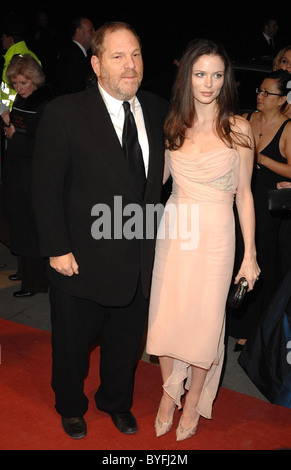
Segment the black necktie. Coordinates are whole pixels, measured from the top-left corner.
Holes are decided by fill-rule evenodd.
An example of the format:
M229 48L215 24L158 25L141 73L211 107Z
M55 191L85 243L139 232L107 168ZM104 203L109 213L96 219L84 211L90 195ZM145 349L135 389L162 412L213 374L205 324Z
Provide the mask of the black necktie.
M272 49L274 48L274 42L272 38L270 38L269 41L269 43Z
M125 116L122 139L122 146L124 150L127 160L129 167L135 175L137 183L141 190L143 196L146 181L144 164L141 147L138 141L138 136L137 129L134 117L130 109L130 104L127 102L123 102Z

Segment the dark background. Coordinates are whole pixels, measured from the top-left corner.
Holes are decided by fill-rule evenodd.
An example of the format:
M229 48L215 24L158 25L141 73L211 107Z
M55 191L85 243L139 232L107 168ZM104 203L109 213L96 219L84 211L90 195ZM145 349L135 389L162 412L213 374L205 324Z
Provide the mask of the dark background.
M33 22L34 14L37 10L44 10L48 13L51 25L59 35L65 35L67 26L72 18L79 16L87 16L92 20L96 28L106 21L117 20L125 21L131 24L141 37L146 58L163 60L170 52L187 44L188 41L196 37L205 37L221 41L231 56L235 56L238 49L243 47L244 42L261 29L260 23L266 15L277 18L279 25L279 32L278 37L286 45L291 42L291 27L290 0L274 0L270 3L237 1L228 2L220 0L215 2L206 0L192 1L175 0L171 1L148 1L142 0L134 2L130 1L112 2L104 0L82 1L78 3L74 2L67 3L38 2L26 2L25 8L15 8L14 11L22 15L24 21L28 24ZM13 9L13 2L9 8L6 2L6 13L2 8L1 17Z
M191 39L202 37L222 42L232 60L246 57L248 44L255 40L255 36L261 31L261 22L265 16L272 17L278 20L279 28L278 39L282 47L291 44L291 27L290 0L273 0L273 3L236 1L228 2L220 0L216 2L204 0L196 1L185 1L181 0L167 1L131 1L115 2L95 0L96 1L82 1L78 3L27 2L22 9L14 8L15 12L21 15L28 31L27 43L33 49L33 44L29 44L35 27L34 22L35 12L39 10L45 10L48 15L51 29L54 33L57 46L61 46L64 41L69 37L69 27L71 19L78 16L90 17L96 29L105 22L114 20L125 21L129 23L134 27L141 38L143 46L143 55L145 68L144 77L144 86L153 85L154 91L166 95L163 89L168 81L170 84L176 68L172 65L174 58L180 54ZM1 16L13 10L13 2Z

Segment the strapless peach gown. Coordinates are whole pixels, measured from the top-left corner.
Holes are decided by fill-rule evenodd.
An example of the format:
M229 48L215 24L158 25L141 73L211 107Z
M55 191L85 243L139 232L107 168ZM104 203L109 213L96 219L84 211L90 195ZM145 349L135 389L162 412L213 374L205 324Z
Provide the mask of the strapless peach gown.
M197 410L204 417L211 418L213 400L217 393L224 356L225 307L233 270L235 246L235 231L233 209L233 202L238 182L240 158L236 150L225 147L205 153L190 156L178 151L166 153L173 181L173 189L161 220L158 232L150 302L148 336L146 349L148 354L159 356L169 356L175 359L173 373L163 386L180 408L185 378L188 389L191 382L191 364L208 370Z

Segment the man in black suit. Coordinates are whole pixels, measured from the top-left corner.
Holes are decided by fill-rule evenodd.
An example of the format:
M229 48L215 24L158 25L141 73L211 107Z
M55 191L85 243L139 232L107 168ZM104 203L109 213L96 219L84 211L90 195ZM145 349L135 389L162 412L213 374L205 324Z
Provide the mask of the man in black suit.
M277 33L279 28L277 20L272 18L265 18L262 25L262 30L252 41L252 58L253 58L259 61L267 62L271 63L274 58L279 50L276 38Z
M60 56L57 60L55 75L54 91L57 96L64 94L74 93L86 89L87 82L90 82L91 77L94 75L88 55L88 51L90 50L92 37L94 29L91 19L81 17L75 19L72 24L72 38L65 48L61 51Z
M164 156L164 139L163 126L167 111L167 103L160 97L139 89L143 74L143 63L139 38L129 25L122 23L108 23L97 30L92 41L92 65L98 79L98 84L81 93L59 97L46 107L36 138L34 161L34 199L42 254L49 258L50 295L52 318L53 371L52 384L56 397L56 409L62 416L63 427L71 437L80 438L86 434L86 426L83 416L87 410L88 400L84 393L83 386L88 364L88 347L99 335L100 347L100 385L95 396L97 408L108 413L119 430L127 434L137 432L137 423L130 410L132 405L135 367L148 309L148 303L155 244L155 230L145 224L147 208L155 206L160 201ZM143 176L135 175L126 158L123 143L125 113L123 101L129 102L134 115L143 159Z

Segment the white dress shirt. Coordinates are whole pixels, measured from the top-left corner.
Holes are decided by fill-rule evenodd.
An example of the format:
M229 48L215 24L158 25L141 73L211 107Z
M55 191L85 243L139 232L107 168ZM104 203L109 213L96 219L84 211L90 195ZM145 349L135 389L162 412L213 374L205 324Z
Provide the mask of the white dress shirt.
M274 39L266 34L266 33L263 32L263 35L268 43L271 45L273 44L274 46ZM272 41L272 43L269 42Z
M114 127L121 145L122 145L122 138L124 119L124 114L123 101L117 99L108 94L100 84L98 84L101 95L103 98L105 103ZM149 150L148 140L145 127L143 115L141 106L136 96L134 96L131 100L127 101L130 103L131 110L135 118L137 128L138 132L138 138L142 151L145 168L146 177L148 172Z

